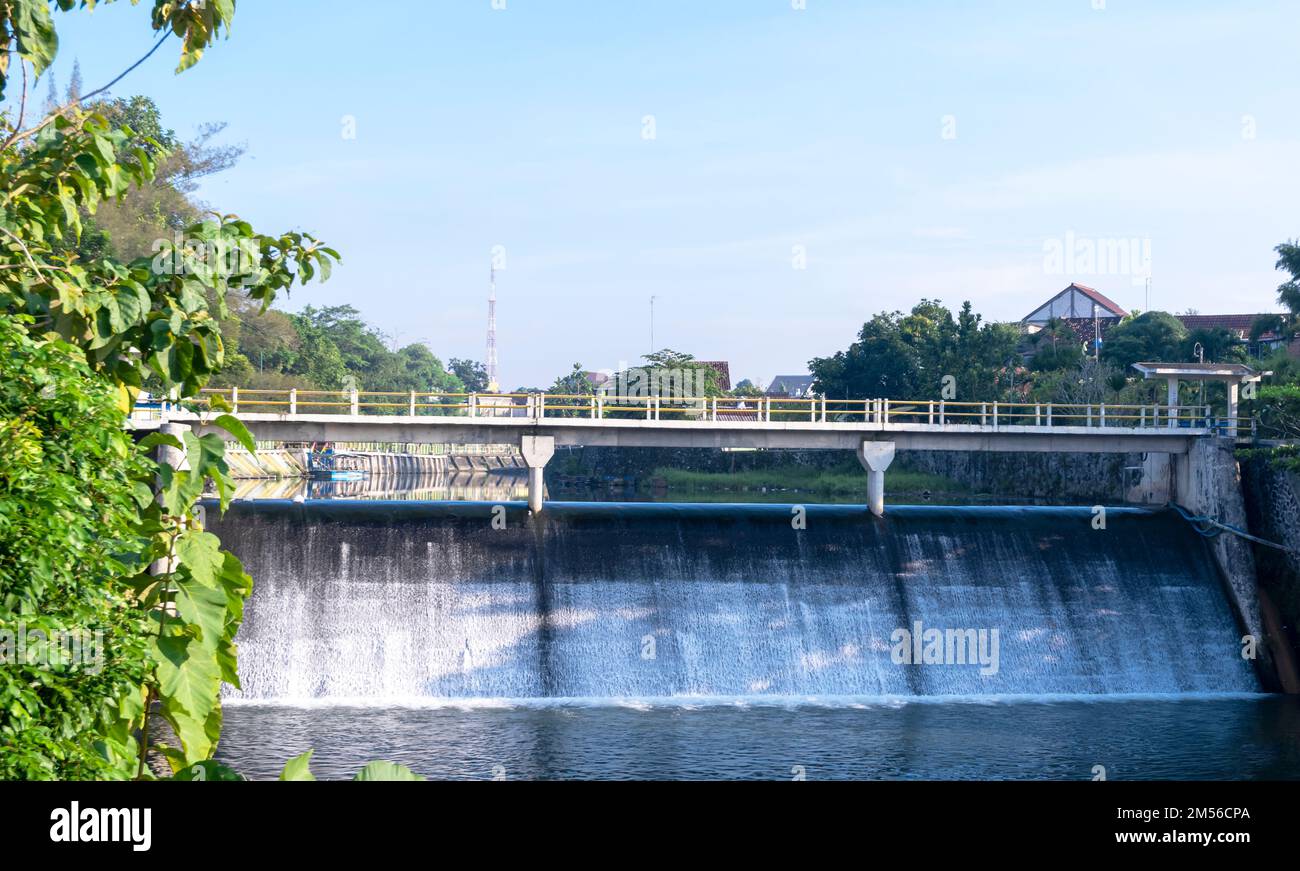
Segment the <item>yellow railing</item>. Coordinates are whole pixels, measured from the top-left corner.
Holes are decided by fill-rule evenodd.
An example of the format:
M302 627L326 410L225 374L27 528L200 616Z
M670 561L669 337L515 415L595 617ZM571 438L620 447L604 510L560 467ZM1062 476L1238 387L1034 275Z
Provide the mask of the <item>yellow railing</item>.
M1014 426L1152 429L1165 428L1226 429L1235 422L1215 417L1208 406L1166 406L1158 404L1082 404L924 400L739 397L678 398L645 396L531 393L474 393L339 391L225 388L203 390L199 405L255 413L482 417L628 419L655 421L862 423L888 425L965 425L997 429ZM1252 418L1240 418L1234 429L1245 431L1254 427Z

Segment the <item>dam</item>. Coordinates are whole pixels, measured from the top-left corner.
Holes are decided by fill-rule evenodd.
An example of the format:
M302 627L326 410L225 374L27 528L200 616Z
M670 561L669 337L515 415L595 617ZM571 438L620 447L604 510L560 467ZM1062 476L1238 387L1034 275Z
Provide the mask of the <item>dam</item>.
M1260 689L1252 664L1241 656L1241 630L1206 544L1171 511L1111 508L1105 529L1093 529L1091 512L1074 508L896 507L885 520L870 517L861 506L808 506L801 530L790 506L559 503L543 515L529 516L523 505L452 503L240 502L209 526L231 545L258 581L239 637L242 687L230 701L327 704L413 704L481 700L675 700L1190 694L1252 693ZM918 626L997 633L997 666L896 662L897 632Z
M525 504L341 500L235 502L223 517L209 507L208 526L236 551L257 581L238 640L242 688L227 690L219 758L255 778L276 778L285 759L309 750L317 777L348 778L371 758L399 761L426 777L453 779L1097 779L1300 779L1300 711L1291 697L1263 693L1255 663L1242 657L1242 624L1207 541L1169 509L1111 508L1101 529L1087 508L898 506L879 519L863 505L556 503L533 515ZM902 632L925 637L933 630L980 638L964 659L899 656Z

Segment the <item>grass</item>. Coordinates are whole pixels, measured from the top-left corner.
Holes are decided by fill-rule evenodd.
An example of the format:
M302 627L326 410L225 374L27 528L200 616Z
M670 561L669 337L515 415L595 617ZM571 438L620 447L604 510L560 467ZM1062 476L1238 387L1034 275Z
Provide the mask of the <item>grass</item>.
M664 481L670 490L739 491L783 490L832 495L865 493L866 475L864 470L842 469L823 470L795 467L782 468L747 470L733 473L684 471L670 468L656 468L651 479ZM898 468L885 471L886 491L892 493L964 493L966 488L945 477Z

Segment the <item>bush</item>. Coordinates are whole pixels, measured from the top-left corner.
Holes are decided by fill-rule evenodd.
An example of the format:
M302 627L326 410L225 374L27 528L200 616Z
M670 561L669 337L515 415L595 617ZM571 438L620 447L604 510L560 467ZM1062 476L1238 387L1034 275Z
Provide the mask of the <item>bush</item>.
M80 351L63 342L34 339L11 317L0 318L0 659L0 779L51 779L123 778L135 775L136 740L122 723L137 716L145 703L141 688L151 667L147 648L148 622L124 581L139 570L134 561L145 548L133 531L138 515L132 481L145 473L122 419L113 387L90 371ZM76 639L81 649L67 643L62 652L44 639Z

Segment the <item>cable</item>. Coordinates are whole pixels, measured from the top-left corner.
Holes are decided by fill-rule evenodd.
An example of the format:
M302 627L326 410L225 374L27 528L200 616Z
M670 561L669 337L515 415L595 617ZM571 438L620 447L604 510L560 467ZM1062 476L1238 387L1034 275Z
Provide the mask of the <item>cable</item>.
M1211 517L1194 514L1175 503L1169 504L1186 520L1193 525L1194 531L1206 538L1213 538L1226 531L1259 544L1291 553L1297 552L1294 548L1255 536L1237 527L1223 523Z

